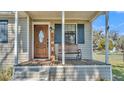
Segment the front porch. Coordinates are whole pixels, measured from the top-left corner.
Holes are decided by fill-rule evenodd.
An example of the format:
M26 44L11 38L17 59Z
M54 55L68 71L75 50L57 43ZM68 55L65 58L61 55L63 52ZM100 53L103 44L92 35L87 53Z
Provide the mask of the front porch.
M97 81L105 80L107 81L112 80L112 75L111 66L108 62L108 13L106 12L67 12L61 11L63 12L25 12L29 18L29 22L31 17L31 25L33 29L27 32L29 33L27 34L32 34L32 37L29 35L29 40L31 43L30 38L33 40L31 49L28 50L29 55L32 58L28 58L32 61L27 60L27 62L20 62L17 59L17 63L14 69L15 73L14 74L14 80L47 80L51 81L55 80L60 81L58 80L66 81L70 80L75 81L99 80ZM105 14L106 18L106 54L106 58L105 63L103 62L99 62L92 59L93 48L92 45L92 35L93 35L91 26L92 22L97 16L102 14ZM44 57L49 59L43 60L42 61L43 58ZM52 19L48 14L51 13ZM76 13L78 15L73 15ZM15 52L18 54L18 51ZM45 14L46 16L42 15ZM70 59L68 60L65 59ZM18 59L18 55L17 58Z
M108 55L108 12L90 11L36 11L25 11L19 12L18 11L14 12L4 13L0 16L3 20L3 16L9 14L4 19L8 20L9 28L9 39L11 39L12 37L13 41L11 44L10 40L9 40L10 44L14 45L8 47L12 48L13 57L10 57L14 69L13 72L13 79L16 80L31 80L29 79L38 80L92 80L112 80L112 78L111 65L109 64ZM92 27L92 21L98 16L103 14L106 16L106 25L105 29L106 33L106 46L105 44L106 49L105 62L100 62L93 60L93 49L92 38L93 34ZM8 62L9 59L5 60Z
M56 64L51 65L49 61L44 61L44 62L40 60L33 60L28 62L24 62L15 66L14 70L16 71L14 76L14 80L38 80L43 81L41 80L50 81L107 81L112 80L112 76L111 65L107 65L104 63L99 61L93 60L85 59L83 60L65 60L66 65L62 65L62 62L58 61L54 63Z

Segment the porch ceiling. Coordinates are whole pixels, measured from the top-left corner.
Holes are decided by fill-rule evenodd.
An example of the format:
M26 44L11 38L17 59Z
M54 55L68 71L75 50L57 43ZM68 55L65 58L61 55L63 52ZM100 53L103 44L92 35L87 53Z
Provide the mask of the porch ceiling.
M0 11L0 17L5 18L3 17L7 18L5 17L10 18L14 18L15 16L15 11ZM27 14L23 11L19 11L18 13L18 17L21 18L27 17Z
M70 19L77 20L92 20L93 19L100 14L102 14L102 12L96 11L65 11L65 19L68 20L72 20ZM57 20L61 20L61 11L27 11L26 13L33 19L42 19Z

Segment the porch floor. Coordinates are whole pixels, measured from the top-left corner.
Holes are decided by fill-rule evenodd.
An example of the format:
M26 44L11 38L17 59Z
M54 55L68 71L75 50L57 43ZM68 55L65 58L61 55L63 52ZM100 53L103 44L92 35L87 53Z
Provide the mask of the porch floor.
M17 65L22 66L49 66L49 65L53 66L51 65L55 66L59 66L60 65L61 67L62 63L61 60L55 61L54 64L50 64L50 61L48 60L43 60L45 61L41 60L32 60L30 61L22 62L19 64ZM100 61L87 59L82 59L84 60L65 60L65 65L69 65L67 66L71 65L69 66L76 65L107 65L105 63Z

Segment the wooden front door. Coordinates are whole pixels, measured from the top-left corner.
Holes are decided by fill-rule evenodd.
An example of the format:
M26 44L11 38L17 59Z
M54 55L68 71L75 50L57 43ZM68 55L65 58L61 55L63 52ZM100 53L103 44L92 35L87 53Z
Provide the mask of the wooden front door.
M48 25L34 25L34 58L48 58Z

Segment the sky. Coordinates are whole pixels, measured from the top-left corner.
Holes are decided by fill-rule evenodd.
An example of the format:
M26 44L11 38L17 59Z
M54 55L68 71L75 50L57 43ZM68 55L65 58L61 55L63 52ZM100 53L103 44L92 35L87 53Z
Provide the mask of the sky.
M109 23L110 31L117 31L120 35L124 35L124 11L110 11L109 14ZM105 30L105 16L102 15L102 16L97 17L96 21L95 19L92 25L93 29L100 30L100 29Z

